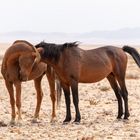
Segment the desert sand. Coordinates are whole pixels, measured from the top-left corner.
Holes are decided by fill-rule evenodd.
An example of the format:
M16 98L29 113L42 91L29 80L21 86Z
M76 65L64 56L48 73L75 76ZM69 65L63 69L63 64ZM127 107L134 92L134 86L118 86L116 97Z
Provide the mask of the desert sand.
M10 126L9 124L11 116L11 109L9 100L9 96L6 88L4 82L2 75L0 73L0 120L9 126L4 127L0 126L0 140L105 140L109 139L114 140L140 140L140 71L138 67L130 55L128 55L128 64L126 76L126 83L129 94L129 103L130 117L128 121L120 120L116 120L117 112L117 101L114 93L109 84L107 80L105 79L97 83L87 84L79 84L79 96L80 100L79 105L82 118L80 124L78 125L71 123L64 125L62 123L65 117L65 107L64 96L62 95L61 105L59 109L57 109L57 121L54 123L50 123L51 115L51 102L49 94L50 92L49 90L47 78L44 76L42 84L44 95L40 113L39 123L35 124L31 123L33 116L35 108L36 102L36 95L33 83L33 81L24 82L22 85L22 125ZM0 44L0 67L1 65L1 61L3 57L5 51L8 47L8 44ZM72 121L74 120L75 114L73 103L71 102L72 117ZM88 46L85 48L91 48L96 46ZM140 53L140 48L135 48L138 49Z

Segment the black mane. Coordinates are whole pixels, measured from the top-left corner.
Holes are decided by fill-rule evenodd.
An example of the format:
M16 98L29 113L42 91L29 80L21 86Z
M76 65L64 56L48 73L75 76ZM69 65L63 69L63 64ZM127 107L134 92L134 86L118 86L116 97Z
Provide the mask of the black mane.
M48 43L42 42L34 46L37 48L43 47L42 48L44 49L44 53L42 54L41 54L43 58L47 58L54 59L56 61L58 61L60 56L60 53L64 51L64 50L70 48L79 46L78 45L78 43L76 42L74 42L61 44Z

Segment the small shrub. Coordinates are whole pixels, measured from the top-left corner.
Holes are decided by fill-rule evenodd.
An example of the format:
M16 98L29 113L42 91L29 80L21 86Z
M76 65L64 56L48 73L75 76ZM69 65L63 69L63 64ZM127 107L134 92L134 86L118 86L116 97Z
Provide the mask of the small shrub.
M98 88L102 91L104 91L104 92L109 90L111 88L107 86L101 86Z
M126 76L127 79L139 79L139 75L132 73L128 73Z

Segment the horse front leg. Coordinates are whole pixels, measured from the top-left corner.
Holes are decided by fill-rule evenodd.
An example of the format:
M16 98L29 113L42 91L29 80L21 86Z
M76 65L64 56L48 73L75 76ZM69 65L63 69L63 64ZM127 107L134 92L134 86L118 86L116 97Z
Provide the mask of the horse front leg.
M10 98L11 110L12 108L11 119L10 124L13 125L15 125L15 119L16 115L15 110L15 101L14 96L13 83L10 82L5 80L5 84L7 89L9 93Z
M34 80L34 83L37 94L37 102L35 112L34 117L32 121L33 123L37 123L37 119L39 118L39 113L41 105L42 100L43 98L43 94L41 86L41 82L43 75L39 77Z
M72 79L71 82L71 87L73 99L73 101L75 108L76 113L74 122L76 123L80 123L81 117L79 109L79 102L78 89L78 82Z
M56 119L56 112L55 109L56 111L55 105L56 99L55 84L55 79L54 72L53 72L51 67L49 65L47 68L46 76L47 76L50 89L50 95L52 103L52 113L51 122L54 122Z
M65 98L66 110L66 117L64 121L63 120L63 124L66 124L70 122L71 120L71 116L70 103L71 103L70 98L70 90L69 86L63 84L62 86L63 88Z
M18 112L18 124L22 124L20 123L22 119L21 114L21 82L17 82L15 83L14 84L14 85L16 89L16 105L18 110L17 114Z

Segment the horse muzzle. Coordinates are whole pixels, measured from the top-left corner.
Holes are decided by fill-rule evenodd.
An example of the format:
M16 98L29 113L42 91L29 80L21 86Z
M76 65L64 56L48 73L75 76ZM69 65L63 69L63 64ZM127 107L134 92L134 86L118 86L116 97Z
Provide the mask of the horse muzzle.
M20 81L28 81L28 76L24 74L22 74L21 71L19 77Z

